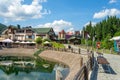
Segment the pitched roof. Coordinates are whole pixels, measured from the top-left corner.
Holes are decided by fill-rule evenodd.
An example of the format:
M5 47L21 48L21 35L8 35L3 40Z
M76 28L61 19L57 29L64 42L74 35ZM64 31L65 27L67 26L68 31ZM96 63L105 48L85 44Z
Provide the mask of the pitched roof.
M65 31L63 29L60 33L59 31L59 34L65 34Z
M49 32L52 28L33 28L32 30L37 33L40 34L44 34Z
M3 31L7 29L7 26L3 24L0 23L0 33L1 35Z

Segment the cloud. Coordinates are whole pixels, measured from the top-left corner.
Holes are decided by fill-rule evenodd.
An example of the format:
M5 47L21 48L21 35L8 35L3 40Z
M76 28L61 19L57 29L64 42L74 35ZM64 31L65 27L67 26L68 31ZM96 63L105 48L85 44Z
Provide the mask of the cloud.
M113 8L111 9L106 9L101 11L94 14L93 18L103 18L107 16L111 16L120 15L120 10Z
M91 22L92 26L95 26L96 24L96 22ZM86 26L90 24L90 22L88 22L83 26Z
M10 20L14 21L18 20L16 21L21 20L34 19L41 18L43 15L51 13L50 12L50 11L46 9L43 9L42 3L45 2L47 2L47 0L34 0L30 3L32 4L27 5L29 4L23 4L24 2L24 0L0 0L0 17L3 17L5 21L6 20Z
M67 31L73 29L73 27L72 23L67 21L61 20L56 20L51 23L47 23L38 25L37 27L52 27L56 33L60 32L62 29L67 30Z
M109 2L110 4L115 3L118 1L116 0L110 0Z

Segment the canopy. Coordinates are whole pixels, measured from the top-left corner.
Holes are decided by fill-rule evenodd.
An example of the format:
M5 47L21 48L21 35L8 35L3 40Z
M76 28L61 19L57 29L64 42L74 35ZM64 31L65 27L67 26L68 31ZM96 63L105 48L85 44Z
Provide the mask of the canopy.
M50 44L50 42L46 41L45 40L44 44Z
M120 36L117 36L110 39L111 40L120 40Z
M20 43L20 41L16 41L15 43Z
M27 42L21 41L23 42L19 42L25 44Z
M27 41L27 42L26 42L23 41L19 43L26 44L32 44L30 43L35 44L35 42L31 42Z
M14 42L10 39L4 39L6 40L2 40L2 42L8 42L6 43Z

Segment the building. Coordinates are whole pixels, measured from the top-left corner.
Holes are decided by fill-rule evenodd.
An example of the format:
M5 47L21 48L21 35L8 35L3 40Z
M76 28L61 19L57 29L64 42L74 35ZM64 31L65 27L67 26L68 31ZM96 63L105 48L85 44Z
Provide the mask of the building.
M15 40L22 41L34 41L37 37L41 37L44 38L42 39L47 38L51 40L54 40L55 38L55 33L53 29L54 28L32 28L31 26L27 27L25 27L21 28L17 26L17 27L10 25L8 28L3 31L2 32L1 36L5 38L9 38L9 39L13 40L17 41Z
M55 40L56 38L55 32L54 32L53 28L35 28L31 29L35 32L34 36L35 34L35 39L38 37L40 37L44 39L46 39L46 38L51 40Z
M58 37L58 42L63 43L67 43L66 34L67 33L63 30L59 32Z
M80 44L81 42L81 38L80 31L75 31L74 35L73 35L68 39L69 43L74 44Z
M59 39L66 39L66 33L63 29L60 33L59 31L58 38Z

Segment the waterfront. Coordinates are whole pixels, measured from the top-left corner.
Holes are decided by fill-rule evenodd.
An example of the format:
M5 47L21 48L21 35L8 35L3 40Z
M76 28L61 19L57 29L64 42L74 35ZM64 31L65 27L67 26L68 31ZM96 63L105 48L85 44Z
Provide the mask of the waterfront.
M66 66L60 63L56 63L44 60L45 59L40 58L40 57L35 60L26 57L26 59L24 58L25 59L20 59L20 61L16 59L18 58L14 57L10 57L10 56L5 57L5 56L1 58L0 65L0 80L56 80L56 77L55 77L57 73L56 72L58 69L61 73L63 78L65 78L69 72L69 70L68 66ZM3 58L3 62L2 60ZM4 66L3 64L4 62Z

